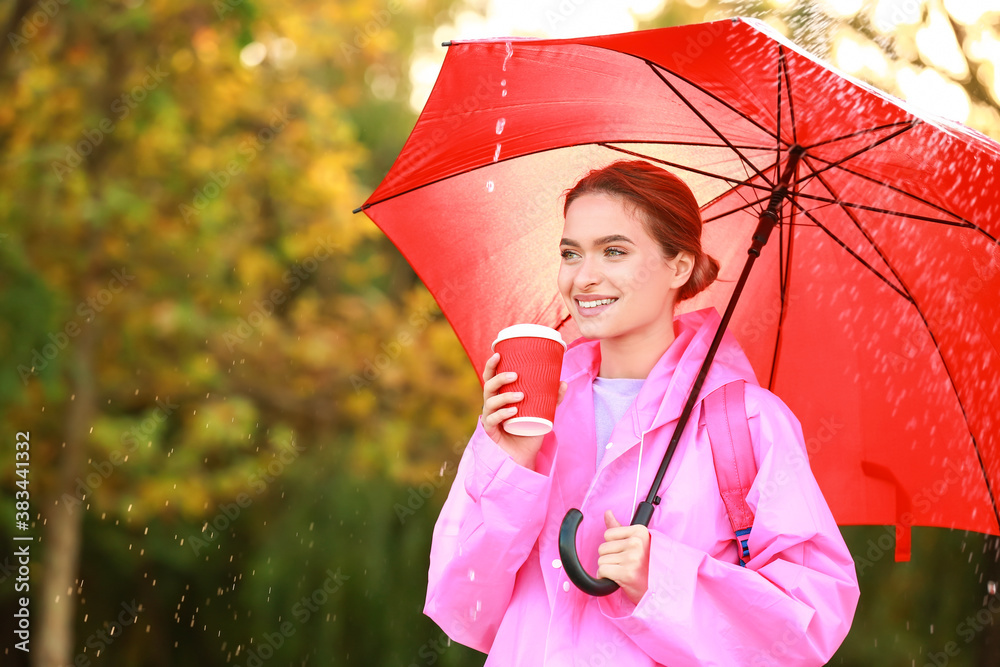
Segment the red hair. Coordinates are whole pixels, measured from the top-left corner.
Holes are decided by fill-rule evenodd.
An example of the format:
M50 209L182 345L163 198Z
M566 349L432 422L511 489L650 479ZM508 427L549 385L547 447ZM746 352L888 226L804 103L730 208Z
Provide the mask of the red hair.
M690 253L695 263L689 281L678 291L677 302L693 297L711 284L717 277L719 266L717 261L702 251L701 242L702 222L697 202L689 187L677 176L644 160L630 161L619 161L600 169L592 170L567 192L564 207L564 215L573 201L586 194L604 194L620 200L637 215L647 232L659 244L666 259L672 259L681 251Z

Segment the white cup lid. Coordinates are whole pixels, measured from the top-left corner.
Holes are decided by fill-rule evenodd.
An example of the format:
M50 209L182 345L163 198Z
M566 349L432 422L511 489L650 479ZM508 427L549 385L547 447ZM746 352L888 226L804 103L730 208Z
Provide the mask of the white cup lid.
M566 349L566 344L562 338L561 334L555 329L542 325L527 323L523 323L507 327L500 331L496 339L490 348L495 351L495 346L501 341L513 338L528 337L546 338L560 343Z

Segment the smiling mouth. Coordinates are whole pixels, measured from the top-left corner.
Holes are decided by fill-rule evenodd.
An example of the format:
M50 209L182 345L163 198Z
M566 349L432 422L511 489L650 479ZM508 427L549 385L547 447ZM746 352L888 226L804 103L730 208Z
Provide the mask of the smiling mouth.
M577 299L577 303L581 309L589 309L611 304L618 300L617 298L610 298L606 299L603 299L588 301Z

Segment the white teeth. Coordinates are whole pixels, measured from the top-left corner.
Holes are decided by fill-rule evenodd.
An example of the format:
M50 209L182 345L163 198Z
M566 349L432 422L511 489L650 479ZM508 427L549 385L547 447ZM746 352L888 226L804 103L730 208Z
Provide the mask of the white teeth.
M616 301L616 298L612 298L610 299L605 299L593 301L578 301L581 308L593 308L602 305L607 305L612 303Z

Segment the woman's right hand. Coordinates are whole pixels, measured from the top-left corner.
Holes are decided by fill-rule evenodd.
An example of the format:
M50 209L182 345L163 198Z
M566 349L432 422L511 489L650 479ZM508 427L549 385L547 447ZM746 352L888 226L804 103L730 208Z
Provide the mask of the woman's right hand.
M534 470L535 460L543 442L544 436L518 436L507 433L500 424L505 420L516 416L518 408L515 404L523 399L522 392L502 392L504 386L515 381L518 376L513 372L495 373L501 357L496 351L487 361L482 375L484 382L484 405L482 415L482 424L487 434L520 465ZM566 389L566 382L560 382L557 405L562 400Z

